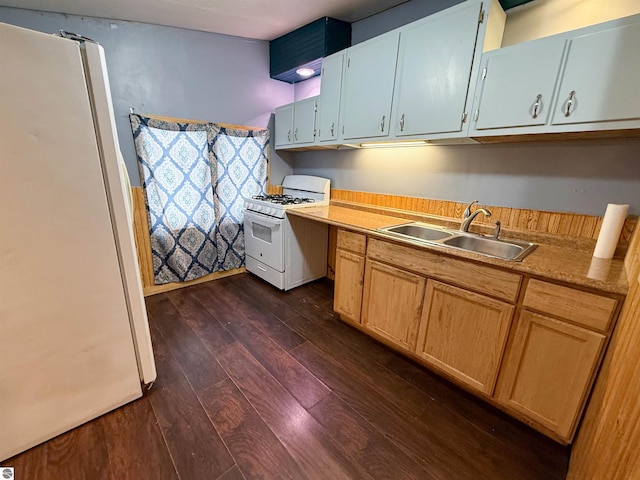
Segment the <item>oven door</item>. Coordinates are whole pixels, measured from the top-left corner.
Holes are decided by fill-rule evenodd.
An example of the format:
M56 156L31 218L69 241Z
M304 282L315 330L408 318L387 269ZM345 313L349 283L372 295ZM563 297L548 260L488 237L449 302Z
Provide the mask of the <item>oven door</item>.
M245 210L244 215L245 251L246 255L280 272L284 272L284 241L285 219L280 219Z

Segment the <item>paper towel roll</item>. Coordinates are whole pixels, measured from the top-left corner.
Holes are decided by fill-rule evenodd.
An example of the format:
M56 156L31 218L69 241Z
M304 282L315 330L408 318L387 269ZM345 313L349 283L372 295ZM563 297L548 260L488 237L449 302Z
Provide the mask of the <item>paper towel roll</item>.
M593 256L598 258L609 259L613 258L618 241L621 232L626 218L629 205L608 204L604 216L602 226L596 244L594 251Z
M586 277L601 281L605 281L608 277L611 267L611 261L607 259L592 257L588 272Z

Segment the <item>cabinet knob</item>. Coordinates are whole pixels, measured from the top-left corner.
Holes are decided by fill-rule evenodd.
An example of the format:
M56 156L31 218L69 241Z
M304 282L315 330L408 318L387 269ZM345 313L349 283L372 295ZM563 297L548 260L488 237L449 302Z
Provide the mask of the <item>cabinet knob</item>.
M385 119L386 117L387 116L383 115L381 120L380 125L381 132L384 132L385 123Z
M404 131L405 118L405 114L404 113L401 115L400 122L400 130L401 132Z
M298 134L297 136L298 131L297 127L294 132L294 140L297 141L298 139Z
M335 122L332 122L330 130L332 138L334 136L334 132Z
M542 94L538 94L535 101L533 105L533 109L532 116L534 119L538 117L539 113L540 110L541 112L542 106Z
M566 117L570 116L572 107L576 101L575 96L576 92L575 91L571 91L569 95L569 97L566 103L566 107L565 114Z
M291 131L289 128L287 135L288 141L291 142Z

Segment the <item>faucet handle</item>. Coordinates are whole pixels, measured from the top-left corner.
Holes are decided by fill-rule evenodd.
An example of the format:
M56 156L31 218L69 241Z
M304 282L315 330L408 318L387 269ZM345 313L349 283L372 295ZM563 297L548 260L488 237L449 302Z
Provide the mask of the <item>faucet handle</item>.
M464 210L462 218L464 219L468 218L471 214L471 207L479 202L480 201L476 200L468 204Z
M500 220L498 220L494 222L495 226L494 232L492 238L497 240L499 236L501 228L501 224Z

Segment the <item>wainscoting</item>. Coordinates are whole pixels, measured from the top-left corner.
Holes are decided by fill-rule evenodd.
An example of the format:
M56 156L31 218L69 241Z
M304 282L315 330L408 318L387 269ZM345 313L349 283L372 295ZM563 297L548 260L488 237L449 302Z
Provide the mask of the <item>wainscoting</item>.
M475 222L479 224L492 225L497 219L506 228L569 236L596 240L602 224L603 217L571 213L542 211L495 206L482 204L493 213L491 218L477 217ZM456 219L460 219L467 204L452 201L355 191L331 189L331 199L358 203L439 216ZM619 243L618 248L624 251L628 245L631 235L637 222L637 217L629 217L624 226Z
M640 369L637 362L640 357L640 229L636 230L631 240L625 262L629 287L629 291L616 327L616 331L611 341L589 405L572 451L568 480L628 479L640 479L640 457L637 450L640 443Z

